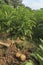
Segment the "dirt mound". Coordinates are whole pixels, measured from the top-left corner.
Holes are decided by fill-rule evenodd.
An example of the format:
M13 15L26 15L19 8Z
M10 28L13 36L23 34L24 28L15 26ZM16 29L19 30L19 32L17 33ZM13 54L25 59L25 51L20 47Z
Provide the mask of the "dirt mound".
M4 44L4 46L2 47L0 46L0 65L20 65L23 62L33 58L31 57L31 52L26 49L21 50L21 49L16 46L16 44L18 40L16 40L16 42L14 43L14 41L13 42L10 40L10 41L9 40L3 43L2 45ZM6 45L7 43L10 44L9 46ZM21 40L18 42L19 43L21 42ZM9 43L8 42L9 42ZM14 44L13 43L14 43Z

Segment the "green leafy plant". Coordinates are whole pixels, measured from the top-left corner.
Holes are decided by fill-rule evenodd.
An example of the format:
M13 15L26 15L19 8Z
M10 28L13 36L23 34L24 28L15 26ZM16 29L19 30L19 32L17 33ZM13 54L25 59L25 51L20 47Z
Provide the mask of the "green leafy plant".
M22 64L20 65L35 65L30 59L29 62L25 62Z

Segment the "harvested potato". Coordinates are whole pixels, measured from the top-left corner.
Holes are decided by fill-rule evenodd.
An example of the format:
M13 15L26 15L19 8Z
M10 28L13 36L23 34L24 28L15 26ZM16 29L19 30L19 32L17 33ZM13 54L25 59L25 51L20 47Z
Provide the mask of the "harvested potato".
M26 59L26 57L23 53L20 58L22 60L20 61L25 61Z
M21 52L17 52L16 55L17 59L18 58L21 56Z

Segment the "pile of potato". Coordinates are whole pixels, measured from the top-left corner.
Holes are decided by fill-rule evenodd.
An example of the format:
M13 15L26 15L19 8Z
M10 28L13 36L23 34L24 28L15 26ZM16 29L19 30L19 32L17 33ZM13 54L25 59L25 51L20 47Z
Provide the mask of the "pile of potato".
M20 58L21 61L25 61L26 59L26 55L21 53L22 52L17 52L16 55L17 58Z

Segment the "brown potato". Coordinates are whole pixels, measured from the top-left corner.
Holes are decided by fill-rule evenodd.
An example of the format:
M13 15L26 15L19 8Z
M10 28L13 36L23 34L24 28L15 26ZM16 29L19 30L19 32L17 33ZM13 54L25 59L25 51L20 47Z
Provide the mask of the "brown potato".
M23 53L20 57L21 61L25 61L26 59L26 57Z
M17 52L16 55L17 59L18 58L21 56L21 52Z

